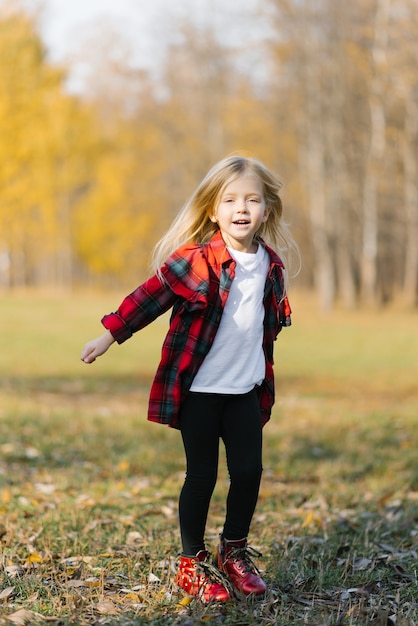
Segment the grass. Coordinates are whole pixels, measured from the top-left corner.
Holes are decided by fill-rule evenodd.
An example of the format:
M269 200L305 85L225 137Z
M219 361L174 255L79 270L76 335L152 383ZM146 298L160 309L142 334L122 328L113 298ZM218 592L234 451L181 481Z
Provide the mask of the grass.
M171 584L179 545L176 505L184 474L183 452L178 432L145 421L148 391L167 321L162 319L122 346L116 346L92 367L82 364L78 358L84 342L101 332L99 318L119 303L119 296L74 294L70 297L24 293L0 297L0 525L1 547L0 624L164 624L265 625L276 624L413 626L418 624L417 544L418 540L418 469L417 465L418 341L416 313L383 311L319 313L314 299L295 293L293 328L284 330L276 346L277 400L271 422L265 428L264 475L250 540L264 555L258 562L270 587L266 598L257 602L241 601L205 607L178 594ZM228 476L223 459L207 527L208 547L214 549L223 518Z

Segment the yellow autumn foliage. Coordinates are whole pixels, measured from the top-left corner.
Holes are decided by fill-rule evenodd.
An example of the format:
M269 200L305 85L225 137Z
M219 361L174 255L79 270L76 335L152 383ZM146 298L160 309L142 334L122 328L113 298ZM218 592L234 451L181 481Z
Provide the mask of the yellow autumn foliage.
M282 179L285 217L302 249L304 259L300 282L319 291L321 302L330 305L338 298L351 308L367 295L382 302L393 299L399 290L412 307L417 305L418 273L417 115L418 107L416 70L418 29L415 0L394 0L392 10L381 0L356 0L351 3L263 0L251 38L233 43L226 35L229 29L212 23L197 28L191 19L173 24L179 37L167 41L158 76L132 67L128 53L114 57L110 48L119 44L102 31L98 32L101 48L84 50L91 83L83 94L72 95L66 86L67 68L54 66L49 60L36 20L25 13L19 0L0 3L0 287L95 284L132 286L148 274L151 250L198 183L215 161L233 152L258 156ZM270 25L267 38L262 28L262 8L268 8ZM381 148L371 160L371 150L378 142ZM365 290L367 267L372 278ZM374 253L367 262L368 243Z

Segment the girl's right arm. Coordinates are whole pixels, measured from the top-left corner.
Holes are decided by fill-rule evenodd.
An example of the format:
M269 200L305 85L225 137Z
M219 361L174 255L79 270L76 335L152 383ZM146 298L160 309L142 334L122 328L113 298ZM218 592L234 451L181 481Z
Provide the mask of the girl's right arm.
M105 353L114 342L122 343L136 332L151 322L157 317L173 306L176 296L167 285L162 283L157 277L153 276L123 300L117 312L104 316L102 322L106 329L104 334L87 343L81 352L81 360L90 365L100 356Z
M104 334L97 338L87 343L84 348L81 354L81 360L86 363L89 364L93 363L96 359L98 357L105 353L115 340L111 333L107 330Z
M204 280L200 279L196 282L196 270L192 274L191 269L195 255L199 254L200 261L200 248L193 244L188 244L184 249L175 252L162 269L164 279L162 280L155 274L124 299L117 311L104 316L101 322L107 330L103 335L87 343L81 354L81 360L87 363L93 363L97 357L106 352L112 343L116 341L120 344L130 338L132 334L143 328L174 306L178 298L186 300L200 301L203 297L200 291L200 285L208 283L208 276L204 276Z

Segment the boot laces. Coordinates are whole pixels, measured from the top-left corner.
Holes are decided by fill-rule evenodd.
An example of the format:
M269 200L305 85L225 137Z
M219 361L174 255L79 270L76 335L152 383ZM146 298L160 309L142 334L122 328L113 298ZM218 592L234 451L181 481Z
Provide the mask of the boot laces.
M228 577L209 561L207 560L196 563L195 567L195 571L197 575L203 575L207 579L204 584L217 583L226 588L227 590L232 591L232 587L228 578Z
M251 557L258 558L262 556L262 554L251 546L246 546L244 547L237 547L232 549L227 555L226 560L230 559L240 561L242 565L241 566L243 573L256 573L260 576L260 571L253 562Z

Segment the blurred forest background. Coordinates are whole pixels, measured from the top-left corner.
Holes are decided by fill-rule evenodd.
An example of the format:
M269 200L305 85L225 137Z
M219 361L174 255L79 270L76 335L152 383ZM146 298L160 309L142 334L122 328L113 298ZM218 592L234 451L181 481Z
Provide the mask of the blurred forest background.
M260 158L282 179L285 216L302 251L303 267L295 285L316 291L325 309L340 301L347 307L397 301L413 308L417 305L418 241L418 0L259 0L257 12L240 21L240 36L228 36L233 25L208 9L207 18L197 25L192 19L164 20L176 35L170 38L158 73L133 68L128 49L113 31L99 26L82 53L89 71L84 91L76 94L67 87L68 67L51 62L36 12L24 10L18 1L0 1L0 287L5 290L26 287L134 287L148 275L151 249L212 163L232 152L245 152Z

